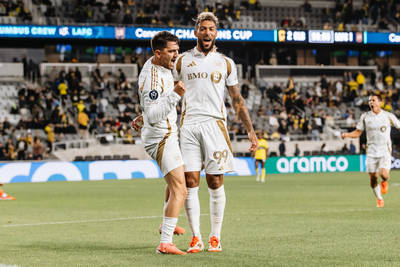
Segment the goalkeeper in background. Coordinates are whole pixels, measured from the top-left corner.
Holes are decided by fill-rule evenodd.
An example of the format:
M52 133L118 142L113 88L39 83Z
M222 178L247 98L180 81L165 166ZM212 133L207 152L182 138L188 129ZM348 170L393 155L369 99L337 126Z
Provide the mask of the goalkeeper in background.
M258 138L258 147L256 151L252 155L255 159L255 166L257 178L256 179L257 182L261 181L263 184L265 181L266 172L265 169L265 163L267 159L268 155L268 144L267 140L263 136L261 132L258 132L257 136ZM259 167L261 164L261 172L260 174L260 169Z

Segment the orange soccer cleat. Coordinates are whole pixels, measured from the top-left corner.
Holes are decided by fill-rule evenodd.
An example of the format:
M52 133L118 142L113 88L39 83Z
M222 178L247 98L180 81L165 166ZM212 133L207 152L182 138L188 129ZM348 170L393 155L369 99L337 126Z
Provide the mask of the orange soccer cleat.
M221 244L219 239L215 236L212 236L209 241L208 244L209 242L209 247L208 251L211 252L221 252L222 250Z
M203 250L204 250L204 245L202 241L197 236L193 236L192 239L191 243L189 245L189 249L186 251L189 253L198 253Z
M156 253L161 254L165 254L180 255L184 255L188 253L182 251L177 248L176 247L173 243L160 243L156 250Z
M382 194L386 194L388 192L388 188L389 186L387 181L382 181L381 184L381 192Z
M185 233L185 229L181 227L177 226L176 226L174 230L174 233L172 234L177 235L183 235ZM159 231L160 235L162 232L162 224L160 224Z
M10 196L6 193L0 189L0 200L15 200L15 197Z
M380 208L384 207L384 200L382 199L377 199L377 207Z

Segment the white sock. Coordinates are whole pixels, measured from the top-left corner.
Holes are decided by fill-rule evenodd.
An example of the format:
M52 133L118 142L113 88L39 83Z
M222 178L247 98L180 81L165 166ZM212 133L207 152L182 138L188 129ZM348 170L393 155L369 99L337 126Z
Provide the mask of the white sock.
M208 189L210 196L210 211L211 227L211 231L210 236L216 236L219 240L220 238L221 231L223 219L225 206L226 202L226 197L224 189L224 188L223 184L220 188L214 190L209 188Z
M200 205L198 195L199 186L194 188L187 188L187 196L184 205L189 224L193 236L197 236L201 241L200 226Z
M177 224L178 218L166 217L164 215L162 227L161 239L160 243L172 243L172 239L174 230Z
M375 195L377 199L381 200L384 198L382 198L380 185L379 184L373 189L374 195Z

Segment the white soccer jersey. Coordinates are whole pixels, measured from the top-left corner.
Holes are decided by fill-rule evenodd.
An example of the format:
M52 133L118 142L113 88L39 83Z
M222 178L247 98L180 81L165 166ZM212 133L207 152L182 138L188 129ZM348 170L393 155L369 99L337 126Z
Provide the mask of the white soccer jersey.
M392 146L390 135L391 129L391 125L399 129L400 127L400 122L394 114L381 110L380 114L375 114L374 112L370 111L362 114L356 128L362 131L366 130L367 140L367 156L372 157L379 157L391 154Z
M155 65L151 62L152 58L150 58L145 64L139 76L139 89L140 103L143 109L143 121L144 123L141 134L145 146L155 142L154 140L162 138L167 134L175 133L177 130L176 120L177 120L176 106L181 98L178 94L173 91L174 87L173 77L170 70L159 65Z
M183 97L183 109L182 113L181 124L194 124L209 120L210 118L214 118L218 120L226 120L226 114L224 100L224 94L226 86L232 86L238 84L237 71L235 63L229 58L218 52L209 52L206 56L195 47L181 55L176 62L173 72L175 82L180 80L185 84L186 91Z

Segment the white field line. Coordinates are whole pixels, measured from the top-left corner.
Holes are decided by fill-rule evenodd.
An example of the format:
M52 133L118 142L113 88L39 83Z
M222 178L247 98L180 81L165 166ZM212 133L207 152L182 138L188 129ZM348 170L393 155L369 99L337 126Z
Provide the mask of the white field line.
M14 224L2 225L2 227L20 227L31 226L52 225L75 224L86 223L96 223L107 222L124 221L137 220L146 219L150 219L161 218L164 216L137 216L135 217L118 218L108 219L103 219L83 220L70 221L50 222L31 223L29 224ZM208 214L201 214L201 216L210 215ZM183 216L185 215L179 215L181 216L179 217ZM0 265L0 267L4 267L2 266Z
M0 267L20 267L16 265L11 265L1 264L0 262Z

